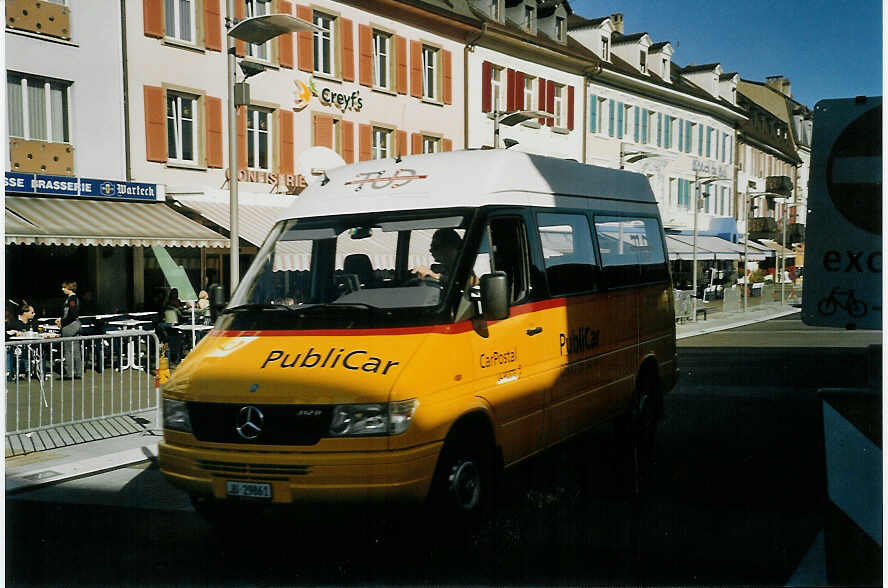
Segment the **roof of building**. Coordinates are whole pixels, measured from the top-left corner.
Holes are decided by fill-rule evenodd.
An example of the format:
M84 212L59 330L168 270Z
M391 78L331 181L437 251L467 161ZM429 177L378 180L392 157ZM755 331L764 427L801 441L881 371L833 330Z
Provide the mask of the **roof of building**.
M710 71L715 69L721 65L718 63L708 63L710 64L690 65L686 66L681 69L682 73L691 73L699 71Z
M612 33L612 43L616 45L617 44L627 43L632 42L636 42L646 35L646 32L638 32L626 35L616 32Z
M573 13L568 16L567 21L568 30L597 27L610 18L609 16L592 19L588 19L580 16L574 13Z
M748 120L742 122L739 128L741 135L775 149L789 161L796 163L801 162L792 139L790 137L791 124L786 120L779 118L742 91L738 89L738 101L749 114ZM774 127L774 122L787 130L787 135L780 137L769 131Z
M663 41L661 42L653 43L649 48L650 51L654 52L659 50L670 44L670 42L668 41Z

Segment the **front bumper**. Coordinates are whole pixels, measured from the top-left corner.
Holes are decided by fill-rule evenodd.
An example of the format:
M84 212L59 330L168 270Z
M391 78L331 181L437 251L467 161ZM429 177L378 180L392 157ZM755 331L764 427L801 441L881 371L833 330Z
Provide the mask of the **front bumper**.
M160 471L173 484L190 494L226 500L226 481L271 483L273 503L316 502L397 502L416 503L424 501L428 493L442 443L435 443L403 450L354 452L308 452L292 451L290 447L278 453L265 447L262 452L237 449L183 446L170 444L166 439L159 446Z

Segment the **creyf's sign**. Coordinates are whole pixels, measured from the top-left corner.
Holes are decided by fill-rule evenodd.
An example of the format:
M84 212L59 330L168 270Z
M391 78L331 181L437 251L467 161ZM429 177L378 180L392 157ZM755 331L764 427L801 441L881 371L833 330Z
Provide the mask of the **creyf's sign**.
M296 88L294 105L294 109L299 111L305 108L310 102L312 96L316 96L322 105L336 108L344 112L345 110L360 111L363 107L363 99L359 90L355 90L350 93L346 93L340 92L328 87L317 88L314 78L311 78L306 82L298 80L294 81Z

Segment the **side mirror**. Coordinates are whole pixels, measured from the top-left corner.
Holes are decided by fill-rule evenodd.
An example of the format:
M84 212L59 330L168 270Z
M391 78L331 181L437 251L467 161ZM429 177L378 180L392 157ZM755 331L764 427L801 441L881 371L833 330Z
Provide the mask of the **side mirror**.
M509 316L508 295L508 278L505 272L498 272L482 275L480 279L481 301L481 306L482 316L487 320L503 320Z

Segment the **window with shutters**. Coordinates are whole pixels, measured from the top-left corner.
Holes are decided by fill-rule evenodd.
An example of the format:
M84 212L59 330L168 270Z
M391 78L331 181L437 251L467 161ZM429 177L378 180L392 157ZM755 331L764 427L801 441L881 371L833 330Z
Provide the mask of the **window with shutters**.
M632 136L633 124L634 120L632 116L633 105L622 105L623 110L622 119L622 137L628 137Z
M567 128L567 123L565 97L565 86L560 84L554 84L554 94L553 125L558 128Z
M440 69L439 63L439 49L428 45L422 45L422 94L423 98L433 100L440 100L440 82L438 78Z
M9 136L32 140L62 143L69 143L69 95L70 83L52 79L17 74L9 72L7 76L7 120Z
M196 0L164 0L164 22L165 26L164 33L166 38L184 42L191 44L195 44L197 39L196 16Z
M266 109L249 107L247 113L247 167L251 169L270 171L273 150L271 121L273 113Z
M245 0L245 17L248 18L260 16L264 16L270 14L270 3L265 0ZM270 40L262 44L247 44L247 56L251 57L258 60L266 61L270 60Z
M441 138L427 135L423 135L422 140L422 153L437 153L441 151Z
M337 41L335 33L335 26L336 17L316 11L313 12L313 23L323 30L313 32L313 42L314 72L332 76L336 76L335 57L335 45Z
M372 57L373 83L374 87L390 90L392 90L392 77L391 73L392 61L391 57L392 35L384 31L374 29L372 33Z
M503 79L505 74L504 69L495 66L491 68L491 76L490 80L491 86L491 107L493 112L499 112L503 111L505 106L504 97Z
M371 155L371 159L385 159L389 157L392 152L393 147L392 140L393 130L389 128L374 126L372 130Z
M168 161L172 163L197 164L199 160L198 155L198 140L200 123L198 113L198 106L199 96L185 94L168 90L166 96Z
M537 94L535 87L536 78L524 74L523 101L523 110L536 110L535 98Z

